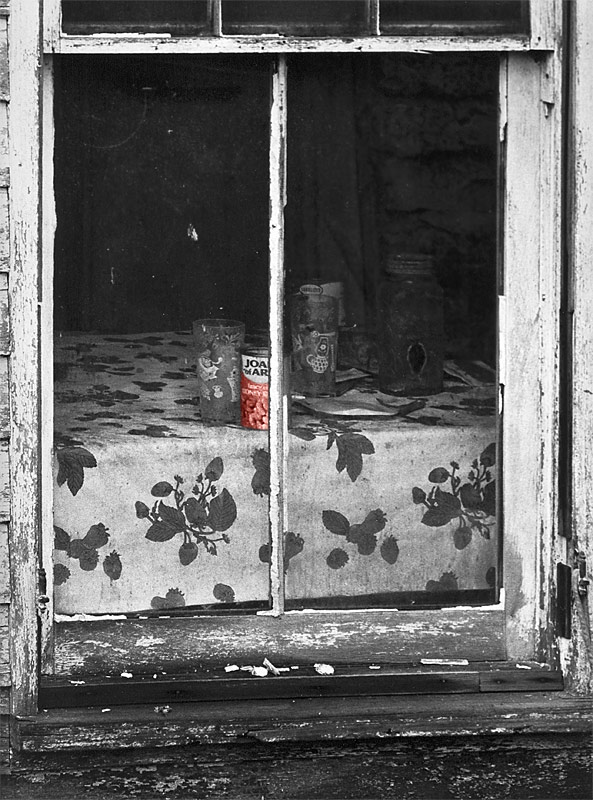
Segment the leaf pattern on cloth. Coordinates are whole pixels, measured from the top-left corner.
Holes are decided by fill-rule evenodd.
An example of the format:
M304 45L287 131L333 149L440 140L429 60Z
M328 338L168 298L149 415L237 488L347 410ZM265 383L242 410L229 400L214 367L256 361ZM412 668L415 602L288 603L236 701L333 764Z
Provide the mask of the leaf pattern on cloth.
M330 450L335 445L337 450L336 469L339 473L345 472L353 483L357 480L363 469L363 455L375 455L375 447L368 437L362 434L359 429L352 427L354 422L346 422L330 421L322 418L319 422L311 423L305 426L291 428L289 432L304 441L312 441L320 437L326 437L326 449Z
M426 507L420 522L429 527L439 528L456 521L457 525L453 533L455 549L462 550L469 545L475 531L485 539L490 539L490 530L495 521L496 511L496 481L492 469L496 462L496 443L491 443L483 450L478 459L473 460L465 484L459 475L460 465L455 461L450 461L450 469L442 466L433 468L428 475L428 479L434 486L427 492L420 487L412 487L412 503ZM443 488L448 483L449 488Z
M65 482L73 496L76 496L82 487L84 482L84 469L97 467L96 457L85 448L81 447L61 447L56 452L58 463L57 485L61 487Z

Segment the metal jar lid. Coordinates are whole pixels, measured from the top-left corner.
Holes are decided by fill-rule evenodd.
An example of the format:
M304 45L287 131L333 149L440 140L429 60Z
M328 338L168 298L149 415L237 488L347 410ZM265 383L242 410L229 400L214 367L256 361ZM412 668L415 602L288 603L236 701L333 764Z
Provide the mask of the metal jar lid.
M432 276L434 273L434 261L433 256L428 254L400 253L389 255L385 266L385 272L389 275L403 275Z

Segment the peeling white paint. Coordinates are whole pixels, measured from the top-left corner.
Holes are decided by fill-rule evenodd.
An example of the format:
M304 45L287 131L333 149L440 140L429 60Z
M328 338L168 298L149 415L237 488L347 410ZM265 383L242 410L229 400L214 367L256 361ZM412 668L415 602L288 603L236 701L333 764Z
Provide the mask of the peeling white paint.
M98 647L105 648L110 648L110 644L108 642L96 640L84 640L84 644L90 645L94 645Z
M122 614L108 615L96 615L84 614L79 614L68 615L62 614L56 614L54 618L56 622L60 623L63 622L67 623L76 622L102 621L105 620L127 620L126 616Z
M136 640L135 645L137 647L149 647L157 645L166 644L165 639L160 638L153 636L144 636Z

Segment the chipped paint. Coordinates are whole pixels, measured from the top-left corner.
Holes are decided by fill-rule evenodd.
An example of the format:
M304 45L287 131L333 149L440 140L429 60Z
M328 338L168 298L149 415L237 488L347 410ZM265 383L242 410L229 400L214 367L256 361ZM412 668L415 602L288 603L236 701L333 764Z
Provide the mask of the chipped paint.
M124 614L104 615L78 614L69 615L61 614L55 614L54 618L57 623L84 622L91 622L109 620L126 620L127 618Z
M138 639L135 643L135 647L149 647L158 645L167 644L165 639L153 636L143 636Z
M270 488L269 499L270 541L270 594L272 615L280 616L284 611L284 570L283 537L286 527L286 513L283 490L285 485L286 461L287 407L282 385L284 367L283 326L284 268L284 209L286 202L286 191L287 67L286 56L280 55L275 62L272 73L271 90L269 163L270 169L269 235L269 329L271 333L270 348L269 413Z

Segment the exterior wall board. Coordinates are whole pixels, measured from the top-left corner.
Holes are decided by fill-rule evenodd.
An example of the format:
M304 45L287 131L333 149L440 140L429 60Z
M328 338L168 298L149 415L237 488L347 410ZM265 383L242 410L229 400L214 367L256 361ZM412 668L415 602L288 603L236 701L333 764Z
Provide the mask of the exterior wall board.
M593 283L591 275L591 249L593 245L591 218L591 200L593 194L593 99L591 88L593 73L591 50L593 46L593 4L588 0L576 0L569 4L572 17L572 39L570 43L569 142L568 192L570 201L567 245L571 278L570 310L572 314L572 510L572 537L567 546L567 563L574 567L572 641L560 640L562 662L574 692L593 694L593 603L591 597L593 582L579 586L581 576L591 581L593 570L593 539L591 535L591 519L593 515L591 441L593 434L593 371L591 363L591 349L593 345ZM582 559L585 575L579 575L579 559Z
M10 512L9 474L8 441L0 441L0 522L5 522L9 520Z
M0 270L7 270L9 263L9 211L8 190L3 184L2 178L0 176Z
M9 347L8 293L9 239L9 184L8 99L9 95L7 18L9 13L10 0L0 0L0 521L0 598L0 773L7 769L9 757L9 736L10 678L8 625L10 590L10 565L8 545L9 493L8 483L9 467L8 461L9 411L8 389Z
M10 421L9 414L8 387L8 357L0 355L0 439L4 439L8 438L8 434Z
M0 272L0 355L8 354L9 344L8 306L8 277L6 273Z
M0 605L0 686L9 685L9 666L8 643L8 604Z
M2 10L0 7L0 101L6 101L9 97L8 45L7 27L8 27L7 19L2 14Z
M9 567L8 538L8 526L4 523L0 523L0 603L8 603L10 598Z

